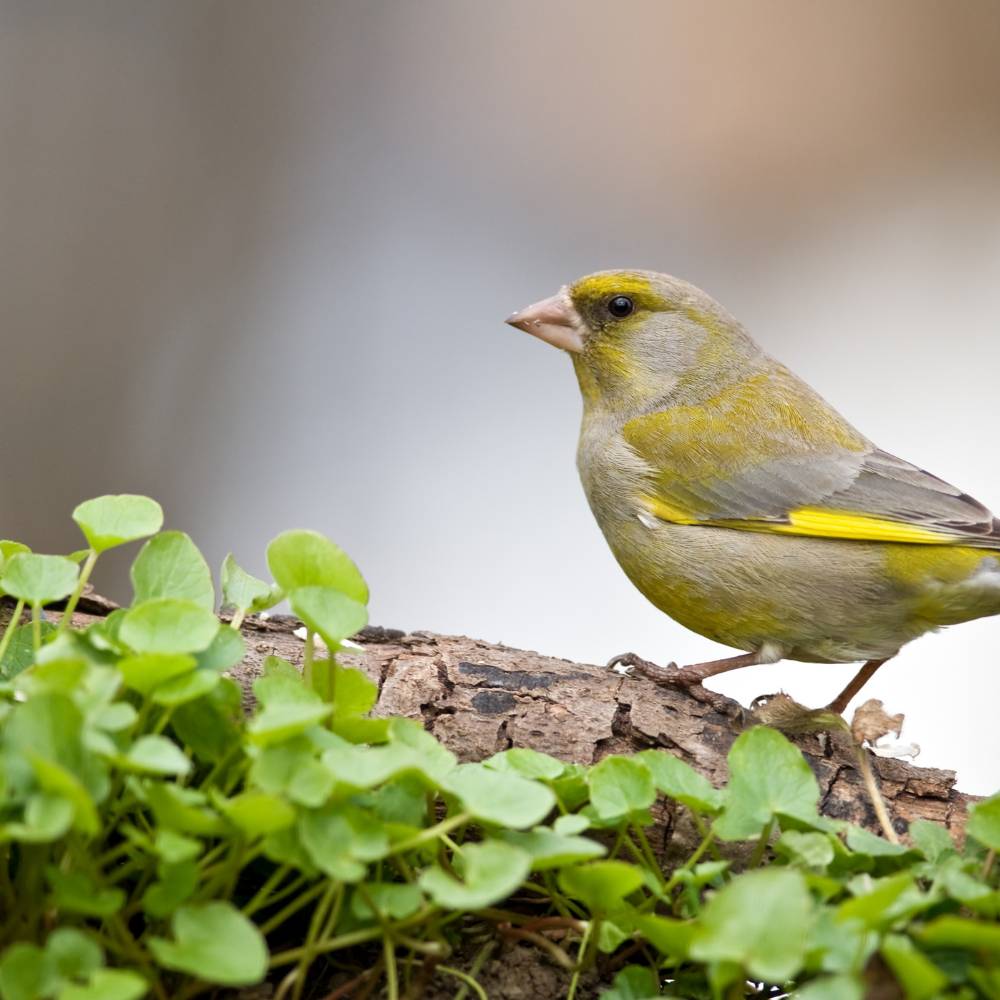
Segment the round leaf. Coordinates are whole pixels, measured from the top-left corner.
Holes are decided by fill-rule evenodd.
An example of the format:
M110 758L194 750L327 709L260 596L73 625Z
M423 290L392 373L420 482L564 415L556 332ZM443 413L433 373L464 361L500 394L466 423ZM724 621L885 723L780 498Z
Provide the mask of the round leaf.
M612 819L648 809L656 799L656 790L650 770L639 761L621 756L611 756L602 760L591 769L588 778L592 804L598 816L604 819Z
M191 762L178 746L169 739L160 735L148 734L139 737L129 749L125 758L126 765L129 769L144 773L167 775L183 775L189 773L192 767Z
M172 598L158 598L141 603L128 611L122 621L119 634L122 641L137 652L178 654L193 653L206 649L214 639L220 625L214 613L189 601Z
M467 764L457 768L444 782L445 788L460 799L464 809L480 820L499 824L512 829L524 829L540 823L556 805L555 795L548 787L515 774L494 771L480 764Z
M262 980L267 970L268 954L264 939L257 927L226 901L187 905L178 909L171 921L174 941L154 937L149 940L149 945L158 963L166 968L185 973L207 982L233 986L254 985Z
M76 586L79 572L77 565L66 557L31 553L17 553L9 559L0 578L0 588L9 595L33 605L41 605L62 599L70 595Z
M436 865L422 873L418 880L420 886L439 906L455 910L474 910L493 905L509 896L519 887L530 871L530 858L527 852L493 840L480 844L464 845L461 857L464 866L461 883Z
M124 494L103 496L83 502L73 511L73 519L81 529L92 549L99 553L115 547L157 533L163 525L163 510L155 500L142 496Z
M642 869L621 861L607 860L564 869L559 876L559 885L567 894L583 901L593 913L606 913L620 906L625 898L645 883Z
M155 598L177 598L190 601L212 612L215 606L215 595L211 572L202 554L187 534L177 531L168 531L157 535L146 542L133 563L130 574L134 590L134 605Z
M774 868L746 873L735 879L708 900L690 947L691 957L704 961L732 962L740 966L749 975L771 983L782 983L796 974L803 966L808 940L807 930L813 917L813 903L803 875L790 869Z
M290 591L289 600L292 609L311 631L318 633L330 649L335 649L343 640L356 633L367 624L367 609L364 604L347 596L339 590L326 586L307 586Z
M307 530L291 530L283 533L273 540L267 548L267 560L270 571L277 584L286 591L312 586L331 587L363 604L368 602L368 588L356 565L339 547L319 533Z

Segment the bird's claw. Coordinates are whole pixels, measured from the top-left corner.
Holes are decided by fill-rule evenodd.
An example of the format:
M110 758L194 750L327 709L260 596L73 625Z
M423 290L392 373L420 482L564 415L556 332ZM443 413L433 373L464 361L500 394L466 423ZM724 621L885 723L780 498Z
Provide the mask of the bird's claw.
M641 676L661 686L670 687L688 687L700 684L702 679L697 673L680 668L675 662L662 666L644 659L633 653L625 653L614 657L606 664L608 669L627 676L636 675Z

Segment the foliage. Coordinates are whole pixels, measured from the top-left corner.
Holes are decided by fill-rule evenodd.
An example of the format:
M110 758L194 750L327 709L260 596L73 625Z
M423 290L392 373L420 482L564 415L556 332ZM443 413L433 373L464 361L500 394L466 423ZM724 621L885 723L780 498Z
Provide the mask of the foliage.
M221 603L232 611L230 625L218 619L212 575L193 542L179 531L162 532L160 507L143 497L104 497L82 504L74 514L89 547L70 558L36 555L17 543L0 542L0 584L17 610L0 638L0 992L3 1000L123 1000L185 998L273 978L279 998L303 996L310 982L359 977L379 982L392 1000L406 995L422 969L450 978L461 995L484 995L476 979L498 928L532 943L566 970L566 994L572 1000L596 966L604 978L604 1000L757 995L765 984L806 997L855 1000L874 967L893 977L907 997L1000 997L1000 903L993 853L1000 848L1000 798L975 806L963 849L935 824L915 823L906 847L819 815L817 781L795 747L776 731L756 727L739 736L730 753L731 781L717 790L681 760L661 750L607 758L589 769L525 749L509 750L480 763L462 764L419 725L406 719L371 719L377 688L363 673L337 662L343 643L365 625L368 590L356 567L338 547L314 532L286 532L268 547L272 584L253 578L229 556L223 566ZM238 687L225 673L244 657L240 621L286 598L308 627L303 670L271 657L254 686L256 709L245 718ZM133 565L134 605L79 629L44 606L60 600L75 608L101 552L148 536ZM696 851L662 867L648 839L654 804L665 797L702 835Z

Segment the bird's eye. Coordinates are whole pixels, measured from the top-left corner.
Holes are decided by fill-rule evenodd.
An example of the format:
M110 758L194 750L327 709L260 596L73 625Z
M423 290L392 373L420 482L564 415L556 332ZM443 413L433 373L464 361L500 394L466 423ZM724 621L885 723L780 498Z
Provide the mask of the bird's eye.
M634 311L635 307L632 299L623 295L612 297L607 305L608 311L613 317L621 319L631 315Z

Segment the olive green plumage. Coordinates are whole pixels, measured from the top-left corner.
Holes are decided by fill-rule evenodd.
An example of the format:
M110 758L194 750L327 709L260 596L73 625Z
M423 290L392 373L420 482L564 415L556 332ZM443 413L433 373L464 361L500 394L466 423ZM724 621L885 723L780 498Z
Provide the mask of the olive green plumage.
M795 374L766 355L730 315L702 291L674 277L646 271L610 271L588 276L509 321L570 352L585 402L577 463L591 508L617 560L638 589L659 608L696 633L770 660L782 657L829 662L887 659L916 636L939 627L1000 613L1000 524L985 507L949 484L873 445Z

